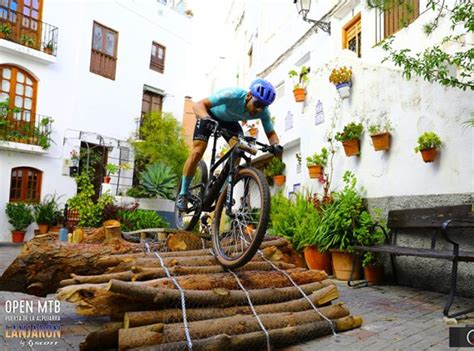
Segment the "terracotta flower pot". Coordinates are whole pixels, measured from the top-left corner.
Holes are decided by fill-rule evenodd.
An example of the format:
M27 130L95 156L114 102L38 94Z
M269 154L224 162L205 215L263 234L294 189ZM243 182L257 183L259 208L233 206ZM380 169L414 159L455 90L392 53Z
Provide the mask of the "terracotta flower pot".
M427 163L434 162L437 156L437 148L428 148L430 149L425 149L421 150L422 157L424 161L425 162Z
M297 102L301 102L305 101L306 95L306 90L302 88L297 88L293 90L293 92L295 97L295 101Z
M44 47L44 52L47 54L52 55L53 51L53 49L49 47Z
M389 132L383 132L385 133L380 133L372 135L371 136L373 142L373 146L376 152L377 151L389 150L390 146L390 138L391 136Z
M111 179L111 177L109 176L105 176L104 179L104 183L109 184Z
M278 175L273 177L274 183L276 186L280 186L284 185L286 177L283 175Z
M330 250L332 255L332 266L334 274L338 280L348 281L351 273L353 263L354 255L349 253L338 250ZM356 257L356 265L352 280L360 280L361 276L360 272L361 265L360 261L358 257Z
M44 234L48 233L49 225L47 224L38 224L39 234Z
M384 274L383 267L384 266L375 264L375 265L364 266L364 276L366 281L371 284L378 284L376 285L382 284L384 279Z
M22 243L24 240L25 235L25 231L12 231L12 242L15 243Z
M316 246L309 246L304 249L304 255L306 263L309 269L313 269L324 270L328 275L332 275L332 264L331 253L327 252L321 253Z
M322 167L318 165L311 165L313 166L308 166L309 175L311 179L316 179L320 178L323 172L323 167Z
M348 140L343 142L343 145L346 156L350 157L351 156L358 156L360 153L360 140L358 139L351 139L353 140Z
M49 231L51 233L57 233L55 234L59 233L59 231L62 227L61 225L57 226L57 225L55 226L50 226Z

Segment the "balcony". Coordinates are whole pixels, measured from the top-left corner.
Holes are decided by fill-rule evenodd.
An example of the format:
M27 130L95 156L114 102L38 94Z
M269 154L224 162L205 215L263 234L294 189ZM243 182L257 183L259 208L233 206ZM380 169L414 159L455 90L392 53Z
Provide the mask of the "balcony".
M38 114L34 114L27 110L13 109L8 109L4 106L0 106L0 149L16 150L20 152L39 153L45 153L51 144L52 118Z
M58 28L44 22L39 21L34 18L12 10L4 6L0 5L0 38L32 49L40 51L48 55L56 56L57 51L58 33ZM9 44L4 46L9 48Z

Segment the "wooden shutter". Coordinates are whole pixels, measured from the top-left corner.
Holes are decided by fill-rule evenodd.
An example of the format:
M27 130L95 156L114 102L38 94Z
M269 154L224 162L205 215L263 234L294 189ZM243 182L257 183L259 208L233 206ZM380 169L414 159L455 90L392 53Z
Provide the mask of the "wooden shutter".
M90 71L110 79L115 80L117 56L118 32L104 26L94 21L93 27L91 56Z
M419 15L419 0L400 0L398 1L393 1L393 5L388 9L384 11L384 37L387 37L395 33L401 29L407 26L415 20Z
M163 73L164 73L166 48L163 46L153 41L152 46L150 65L150 69L152 69L158 72Z

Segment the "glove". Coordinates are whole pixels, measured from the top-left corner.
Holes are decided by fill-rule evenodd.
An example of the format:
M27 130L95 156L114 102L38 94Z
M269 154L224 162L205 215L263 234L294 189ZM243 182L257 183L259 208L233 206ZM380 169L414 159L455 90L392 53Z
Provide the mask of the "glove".
M271 152L276 156L280 156L282 155L284 150L283 147L284 146L278 145L272 145L273 150Z

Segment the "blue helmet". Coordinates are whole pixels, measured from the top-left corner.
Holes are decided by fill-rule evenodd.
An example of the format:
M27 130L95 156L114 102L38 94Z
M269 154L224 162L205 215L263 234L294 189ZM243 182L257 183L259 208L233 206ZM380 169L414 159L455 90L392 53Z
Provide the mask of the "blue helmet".
M271 83L266 80L258 78L251 83L250 87L250 91L253 97L254 97L264 105L270 105L275 100L276 94L275 89Z

